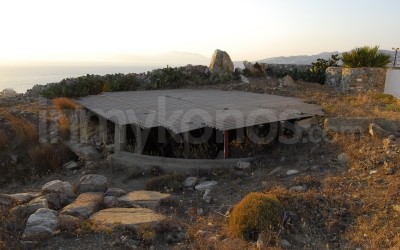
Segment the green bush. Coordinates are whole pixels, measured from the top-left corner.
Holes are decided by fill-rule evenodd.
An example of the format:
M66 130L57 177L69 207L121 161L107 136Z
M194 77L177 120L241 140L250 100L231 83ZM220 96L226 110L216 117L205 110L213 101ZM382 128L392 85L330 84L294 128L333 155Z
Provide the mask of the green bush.
M379 52L379 46L371 47L367 46L356 48L351 51L343 53L340 59L342 60L345 67L357 68L358 67L384 67L391 62L391 56L382 52Z
M333 55L327 60L320 58L318 58L316 62L312 63L310 70L311 73L307 76L306 75L306 80L311 82L315 82L323 84L325 81L326 75L325 77L325 72L328 67L338 66L339 57L336 53L335 55Z
M176 173L170 173L168 174L167 174L151 178L146 182L145 187L146 190L155 191L167 191L176 192L181 190L182 188L182 183L184 179L183 175Z
M272 194L257 193L250 193L241 200L234 208L230 217L229 225L231 233L236 237L242 237L248 240L253 240L257 239L258 234L262 232L276 231L281 225L284 214L284 210L279 200Z

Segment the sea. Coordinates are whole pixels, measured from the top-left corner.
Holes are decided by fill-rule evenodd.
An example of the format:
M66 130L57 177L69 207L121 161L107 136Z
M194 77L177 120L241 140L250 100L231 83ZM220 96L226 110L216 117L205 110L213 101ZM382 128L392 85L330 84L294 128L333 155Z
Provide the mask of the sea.
M83 76L89 74L102 75L120 73L140 73L150 71L156 68L160 68L160 66L120 66L113 65L91 66L57 65L0 65L0 91L7 88L13 89L19 93L24 93L38 83L43 85L49 83L58 82L66 78Z

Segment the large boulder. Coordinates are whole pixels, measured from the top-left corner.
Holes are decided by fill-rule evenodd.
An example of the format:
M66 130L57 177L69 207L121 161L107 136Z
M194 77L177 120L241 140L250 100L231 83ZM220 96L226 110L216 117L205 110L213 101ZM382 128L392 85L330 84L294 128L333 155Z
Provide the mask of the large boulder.
M38 210L28 218L25 230L24 229L23 237L24 239L37 240L48 238L53 234L59 225L59 221L57 216L57 212L53 210L45 208L42 208Z
M73 188L71 184L68 182L63 182L59 180L54 180L52 181L47 183L42 186L42 193L47 194L55 193L60 194L62 194L68 197L74 197L76 196L74 192L73 193Z
M90 174L82 177L79 182L78 187L78 191L79 193L92 192L106 192L108 188L108 182L106 177L101 175L94 174Z
M209 68L210 71L212 75L217 76L232 77L234 70L234 66L232 61L228 53L224 51L217 49L212 56L211 61Z
M153 191L135 191L127 194L117 199L124 204L129 207L142 207L155 208L158 204L160 200L166 198L170 196L170 194L164 194L159 192Z
M147 208L111 208L109 209L102 210L90 217L90 220L98 224L111 227L118 226L126 227L131 228L135 228L139 225L146 224L151 224L159 222L163 220L164 216L156 213L152 210Z
M49 204L46 198L47 197L42 196L34 199L29 202L29 203L25 205L21 205L14 207L10 210L10 213L16 217L25 218L33 214L38 210L42 208L46 208L47 209L49 208Z
M246 61L244 61L243 64L246 70L250 71L253 76L264 77L268 76L267 75L266 71L267 65L262 63L259 63L257 62L253 64L253 63Z
M69 215L77 217L82 219L86 219L90 217L91 215L99 210L103 202L103 193L84 193L80 195L79 195L77 199L71 204L65 207L64 208L61 212L62 215Z

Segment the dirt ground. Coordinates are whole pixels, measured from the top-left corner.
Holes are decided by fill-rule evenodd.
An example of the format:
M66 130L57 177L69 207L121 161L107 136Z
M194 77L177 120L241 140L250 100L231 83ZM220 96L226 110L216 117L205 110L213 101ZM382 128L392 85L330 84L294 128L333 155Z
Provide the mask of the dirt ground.
M180 240L167 241L168 229L160 233L160 237L131 246L124 243L126 238L136 240L135 233L130 231L105 232L89 229L82 229L72 232L59 232L54 237L35 246L42 249L85 249L89 248L106 249L136 248L141 249L256 249L256 242L249 242L232 237L228 229L229 214L233 207L249 192L263 192L275 194L285 207L285 217L280 231L268 236L268 247L275 249L400 249L400 223L399 212L394 209L400 202L400 177L398 168L400 145L396 140L389 142L366 135L323 134L319 133L320 141L315 143L304 140L292 145L279 144L268 152L266 157L257 161L247 170L226 170L216 169L210 172L197 173L199 178L218 181L217 188L212 191L213 202L208 204L201 198L204 193L190 189L183 189L173 193L173 201L156 209L167 216L173 232L177 227L188 235ZM365 93L350 93L344 94L325 86L300 81L291 86L279 88L279 79L250 79L250 84L233 83L200 87L228 90L237 90L297 97L308 103L321 105L327 117L351 116L364 117L381 117L391 119L400 119L400 112L388 110L386 105L397 104L397 101L375 92ZM115 169L102 162L97 169L82 169L73 174L61 171L42 177L33 177L23 183L15 182L1 188L0 193L14 193L40 190L41 186L51 180L60 179L76 184L83 172L103 174L108 178L109 186L122 188L128 191L145 189L145 183L151 176L138 174L135 178L128 178L125 169ZM7 231L9 237L3 236L4 248L27 248L18 241L21 232L16 229ZM339 162L338 157L342 152L351 156L348 163ZM323 128L324 117L319 117L317 126ZM29 105L21 105L15 109L29 110ZM288 170L298 170L295 174L288 175ZM304 190L298 191L294 187L305 186ZM3 125L0 129L6 129Z

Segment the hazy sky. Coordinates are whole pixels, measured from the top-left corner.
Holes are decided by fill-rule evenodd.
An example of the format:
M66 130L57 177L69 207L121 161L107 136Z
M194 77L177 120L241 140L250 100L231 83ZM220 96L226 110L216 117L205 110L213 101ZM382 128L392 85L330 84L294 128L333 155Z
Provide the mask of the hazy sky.
M210 57L215 48L226 50L234 60L254 60L283 55L315 54L324 51L343 51L364 45L380 45L382 49L390 49L394 46L400 47L400 0L394 0L330 0L248 0L234 1L204 0L200 1L178 0L105 0L0 0L0 61L5 62L19 60L94 60L108 54L122 54L129 53L145 55L162 53L170 51L188 51Z

